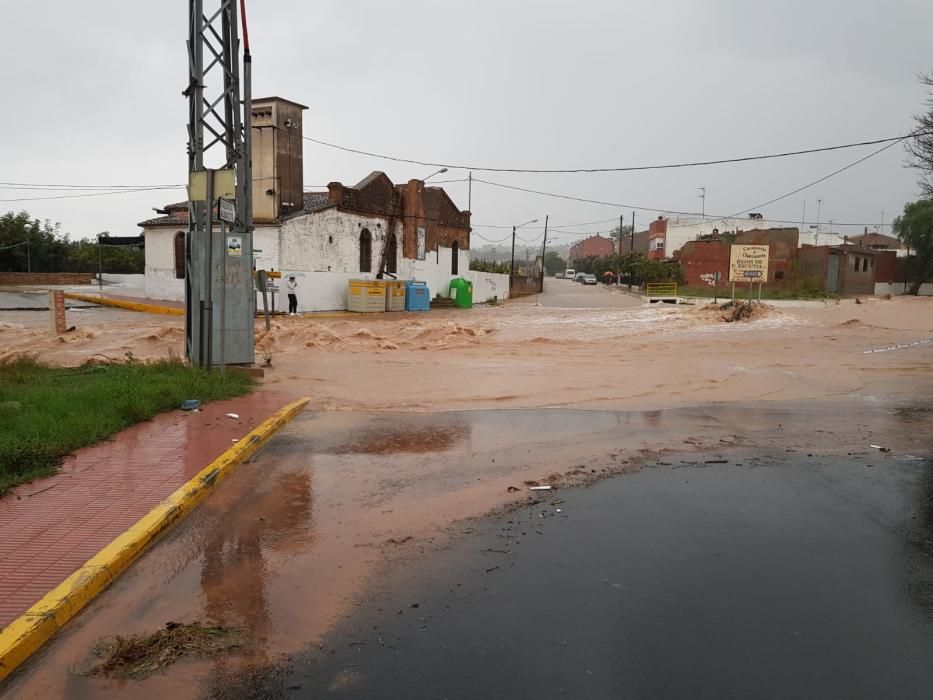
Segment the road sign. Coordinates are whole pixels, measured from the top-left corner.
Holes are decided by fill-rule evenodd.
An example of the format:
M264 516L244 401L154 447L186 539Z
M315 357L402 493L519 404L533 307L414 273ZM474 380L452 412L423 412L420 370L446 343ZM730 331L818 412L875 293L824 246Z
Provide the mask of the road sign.
M281 271L271 271L267 273L267 277L274 279L279 279L283 276Z
M219 199L219 218L220 220L231 224L235 222L236 214L235 203L226 199Z
M763 280L767 280L769 257L769 245L732 245L730 251L730 269L729 282L736 282L748 281L753 278ZM750 272L755 273L751 276Z
M270 293L278 293L280 290L278 286L272 283L267 282L266 287L266 291Z

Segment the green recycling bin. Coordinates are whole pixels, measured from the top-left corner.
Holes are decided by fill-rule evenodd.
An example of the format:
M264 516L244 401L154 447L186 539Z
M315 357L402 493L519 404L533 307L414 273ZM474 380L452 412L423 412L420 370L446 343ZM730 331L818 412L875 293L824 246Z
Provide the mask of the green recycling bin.
M473 287L472 282L463 278L456 278L450 281L449 292L450 298L454 301L455 305L461 308L472 308Z

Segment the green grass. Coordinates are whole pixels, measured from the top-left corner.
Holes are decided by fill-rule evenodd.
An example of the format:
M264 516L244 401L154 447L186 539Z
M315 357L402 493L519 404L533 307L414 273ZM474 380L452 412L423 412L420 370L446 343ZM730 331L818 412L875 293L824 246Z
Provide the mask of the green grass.
M802 299L806 300L835 299L839 296L803 285L802 286L785 288L763 286L761 292L761 300ZM714 298L714 292L713 287L698 287L678 286L678 296L693 297ZM731 285L719 287L718 294L718 299L731 299L732 291ZM747 285L736 284L736 298L747 299L749 291ZM753 299L758 300L758 288L756 284L751 295Z
M203 402L240 396L251 391L255 380L240 373L229 372L224 375L186 366L175 359L146 363L130 359L126 362L103 365L88 365L78 368L55 368L23 358L0 364L0 497L14 485L53 473L66 455L79 448L99 442L127 427L179 406L185 399L198 399Z

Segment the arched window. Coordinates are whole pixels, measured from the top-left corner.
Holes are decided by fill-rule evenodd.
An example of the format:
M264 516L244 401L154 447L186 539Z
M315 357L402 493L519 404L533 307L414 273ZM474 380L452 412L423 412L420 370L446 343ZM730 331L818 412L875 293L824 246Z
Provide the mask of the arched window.
M175 277L178 279L185 279L185 232L177 232L174 237L174 257Z
M451 274L456 275L460 273L458 273L459 267L459 241L453 241L451 249Z
M386 271L393 274L397 273L397 240L395 235L390 233L388 236L386 247L386 263L385 267Z
M360 259L359 266L360 272L372 272L372 236L369 230L365 228L361 230L360 239Z

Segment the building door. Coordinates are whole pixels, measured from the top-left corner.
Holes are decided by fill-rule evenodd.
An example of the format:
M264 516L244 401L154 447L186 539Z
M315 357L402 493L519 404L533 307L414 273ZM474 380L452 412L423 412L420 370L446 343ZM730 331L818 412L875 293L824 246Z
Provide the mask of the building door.
M828 264L826 282L826 291L832 293L837 293L839 290L839 277L840 255L830 254L828 258Z
M181 232L176 232L174 239L174 257L175 277L178 279L185 279L185 233Z
M453 241L451 249L451 274L455 275L459 274L459 241Z
M359 266L360 272L372 272L372 237L370 231L364 228L361 232L360 237L360 259Z

